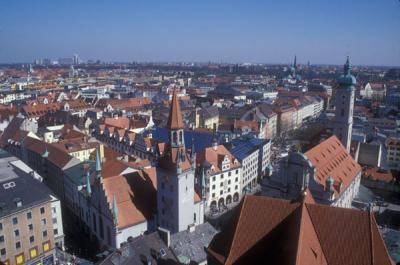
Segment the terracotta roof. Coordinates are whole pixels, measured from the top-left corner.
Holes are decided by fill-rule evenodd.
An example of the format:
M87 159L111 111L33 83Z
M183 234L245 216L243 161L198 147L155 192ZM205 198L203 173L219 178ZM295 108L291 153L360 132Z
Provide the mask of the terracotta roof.
M395 179L390 171L383 171L378 168L374 167L371 167L363 169L363 177L373 180L378 181L387 182L387 183L395 181Z
M208 253L212 256L221 264L282 264L323 265L327 264L338 265L354 264L377 265L391 265L391 260L377 227L374 217L368 212L363 212L358 210L333 207L305 202L294 202L260 196L246 196L234 213L234 217L220 233L215 236L208 248Z
M234 129L241 129L245 127L249 127L252 131L253 132L259 132L259 123L257 121L253 120L254 121L239 120L235 120L234 123Z
M108 201L110 209L112 209L112 203L114 194L115 194L118 208L118 228L124 228L153 218L156 213L156 179L155 168L145 171L140 171L125 175L119 175L103 179L103 185Z
M74 159L78 160L59 148L52 144L48 144L36 139L29 137L27 137L24 142L25 148L26 148L31 151L36 153L40 156L42 156L47 150L48 154L48 155L46 159L48 160L61 169L63 169L68 163L69 162Z
M223 157L227 155L230 161L230 169L237 168L241 165L239 161L226 149L224 145L218 145L215 151L213 147L211 147L205 148L205 149L198 153L197 152L196 159L196 163L198 164L202 164L206 161L212 165L214 169L211 174L216 174L222 171L221 167L220 169L221 164L220 162Z
M170 110L167 126L167 128L171 130L175 129L179 129L184 128L184 123L183 123L181 111L177 93L177 90L174 90Z
M335 197L338 198L341 193L345 191L348 186L361 171L361 167L351 156L344 147L337 137L333 135L305 153L305 155L316 169L317 172L315 177L316 181L326 188L326 180L330 175L334 180L334 187Z

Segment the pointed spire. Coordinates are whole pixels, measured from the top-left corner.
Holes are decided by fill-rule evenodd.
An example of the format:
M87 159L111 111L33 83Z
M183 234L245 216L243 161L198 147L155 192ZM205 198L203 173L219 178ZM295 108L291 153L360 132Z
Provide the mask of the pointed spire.
M112 212L114 219L117 224L118 221L118 209L116 197L115 193L114 192L113 197Z
M346 62L344 66L344 74L346 75L350 75L351 66L349 60L349 56L347 56L347 58Z
M181 153L178 149L176 156L176 169L177 173L181 173L182 172L181 163L182 162L181 157Z
M297 57L295 54L293 67L296 69L297 67Z
M174 89L173 94L169 116L168 120L167 127L169 130L182 129L184 128L180 106L178 96L177 91L178 90Z
M88 194L91 195L92 191L91 190L90 177L90 173L88 169L86 176L86 189Z
M47 147L47 145L45 145L45 150L43 154L42 153L42 157L47 158L49 154Z
M96 176L97 178L101 178L101 170L102 172L101 165L101 161L99 147L97 147L96 150Z

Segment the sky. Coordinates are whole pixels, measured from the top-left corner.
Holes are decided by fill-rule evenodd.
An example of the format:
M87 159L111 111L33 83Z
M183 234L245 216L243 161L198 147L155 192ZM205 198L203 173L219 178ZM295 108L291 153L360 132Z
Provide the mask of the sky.
M34 0L0 0L0 63L23 62L30 62L38 58L48 58L71 57L75 52L84 60L92 59L106 61L130 62L134 61L161 62L169 61L180 62L275 63L290 63L296 54L299 63L324 64L343 64L347 55L351 57L352 63L358 65L377 65L400 66L400 0L259 0L183 0L179 1L171 0L154 1L150 0Z

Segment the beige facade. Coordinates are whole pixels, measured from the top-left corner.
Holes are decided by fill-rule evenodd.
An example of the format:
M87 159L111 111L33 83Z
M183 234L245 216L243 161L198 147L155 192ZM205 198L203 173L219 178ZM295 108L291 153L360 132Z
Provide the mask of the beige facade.
M53 255L54 243L54 238L51 201L50 200L43 203L2 218L0 220L0 249L1 261L8 265L21 264L34 264L45 257Z

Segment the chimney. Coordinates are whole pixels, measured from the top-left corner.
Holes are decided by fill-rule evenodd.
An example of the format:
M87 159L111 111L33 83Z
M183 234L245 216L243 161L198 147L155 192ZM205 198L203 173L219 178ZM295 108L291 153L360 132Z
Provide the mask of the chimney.
M188 227L188 231L191 233L195 231L195 224L190 224Z
M166 229L160 227L159 226L158 231L160 237L164 242L167 246L168 247L170 247L170 231Z

